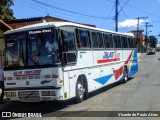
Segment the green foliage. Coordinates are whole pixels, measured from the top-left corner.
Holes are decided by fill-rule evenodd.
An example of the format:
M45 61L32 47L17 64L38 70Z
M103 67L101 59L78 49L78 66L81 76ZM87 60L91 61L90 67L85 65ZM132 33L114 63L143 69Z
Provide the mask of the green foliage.
M155 48L157 44L157 40L159 40L154 36L149 36L149 40L150 46L151 47Z
M0 0L0 19L3 20L12 20L16 18L12 15L14 14L12 9L10 8L13 4L14 6L13 0Z

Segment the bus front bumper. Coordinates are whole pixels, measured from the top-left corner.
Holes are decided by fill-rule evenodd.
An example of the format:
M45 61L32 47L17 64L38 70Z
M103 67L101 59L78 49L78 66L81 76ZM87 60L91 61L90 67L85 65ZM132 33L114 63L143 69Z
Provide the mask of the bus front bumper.
M61 89L44 89L42 90L8 90L4 92L5 94L6 99L10 101L14 101L29 102L33 102L48 101L52 101L63 100L63 95L61 93Z

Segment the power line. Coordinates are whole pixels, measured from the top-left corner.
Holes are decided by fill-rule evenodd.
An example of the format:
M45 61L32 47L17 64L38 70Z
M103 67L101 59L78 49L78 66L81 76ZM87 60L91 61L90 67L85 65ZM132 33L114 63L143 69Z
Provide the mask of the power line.
M79 15L84 16L95 18L102 19L106 19L106 17L101 16L97 16L89 15L77 12L69 10L64 9L59 7L54 6L56 5L51 5L37 0L32 0L32 1L42 5L45 6L49 7L53 9L54 8L59 10L62 11L70 13ZM108 17L107 19L109 19ZM111 19L112 19L112 18L111 17Z
M104 0L110 2L115 3L115 1L109 0Z
M123 8L122 6L118 13L118 15L121 11L121 9L122 11L125 6L129 1L130 0L128 0L124 3Z
M141 11L149 15L155 16L156 17L160 17L160 16L156 15L152 13L150 13L144 10L134 6L129 4L126 4L129 6L135 9L136 10L138 10L138 12ZM119 2L123 2L123 3L125 2L121 1Z
M111 10L107 17L108 18L114 9L115 7L115 5L114 5ZM106 18L104 21L100 26L101 28L107 20Z
M121 25L122 24L118 24L123 28L120 29L123 29L127 31L128 33L129 30Z
M121 10L130 23L133 24L125 13L123 9L121 9ZM118 5L122 8L120 4Z
M15 0L16 2L22 5L24 5L24 4L28 7L33 9L36 10L43 12L47 14L47 10L46 12L45 9L40 9L40 5L39 7L37 4L38 8L36 7L32 4L27 1L21 0L22 1Z

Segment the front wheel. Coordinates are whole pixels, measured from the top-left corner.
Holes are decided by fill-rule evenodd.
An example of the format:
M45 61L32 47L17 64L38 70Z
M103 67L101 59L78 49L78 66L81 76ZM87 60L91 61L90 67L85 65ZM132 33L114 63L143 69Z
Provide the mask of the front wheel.
M4 96L4 85L3 81L0 81L0 104L3 100Z
M76 86L76 102L79 103L83 101L84 99L84 97L85 89L83 84L81 80L80 82L78 79Z

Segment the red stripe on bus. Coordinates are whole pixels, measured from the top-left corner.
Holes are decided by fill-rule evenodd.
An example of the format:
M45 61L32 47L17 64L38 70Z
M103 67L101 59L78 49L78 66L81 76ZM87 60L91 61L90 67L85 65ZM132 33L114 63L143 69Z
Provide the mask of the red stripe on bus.
M97 62L98 64L103 63L113 62L118 61L121 59L119 58L115 58L111 59L107 59L99 60Z
M113 70L114 75L116 80L122 75L123 71L123 65L122 67L116 70Z

